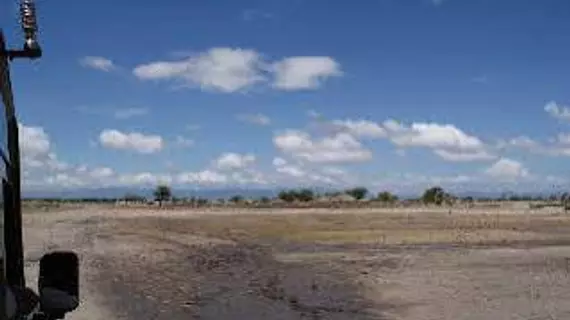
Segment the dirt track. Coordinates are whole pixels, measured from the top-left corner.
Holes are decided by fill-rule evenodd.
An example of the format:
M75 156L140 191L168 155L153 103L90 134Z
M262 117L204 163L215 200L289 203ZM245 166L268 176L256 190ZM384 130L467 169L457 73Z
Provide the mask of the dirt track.
M259 215L245 219L230 217L199 217L182 213L148 212L142 217L126 211L101 212L92 209L59 213L39 213L25 215L27 259L31 279L35 278L37 259L47 250L59 248L77 250L82 256L82 306L69 319L375 319L570 319L570 246L560 245L570 243L570 221L557 217L533 221L527 219L476 222L476 234L491 242L487 243L469 233L461 238L446 238L450 230L436 229L449 224L443 216L434 220L406 218L406 233L394 233L402 228L392 219L378 221L355 213L344 222L332 217L288 218ZM366 225L376 232L379 225L388 226L382 233L382 243L366 241L370 230L360 231ZM495 233L482 233L488 229L498 230L510 241L497 241ZM466 221L453 221L453 228L465 228ZM416 228L432 231L424 238ZM343 232L357 227L359 234ZM356 218L362 225L350 225ZM337 224L340 231L328 230Z

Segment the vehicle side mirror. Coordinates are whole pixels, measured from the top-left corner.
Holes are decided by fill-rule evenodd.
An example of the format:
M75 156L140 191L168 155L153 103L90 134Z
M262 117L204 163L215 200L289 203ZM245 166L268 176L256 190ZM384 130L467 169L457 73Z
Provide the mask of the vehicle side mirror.
M60 251L45 254L40 261L40 273L38 282L40 301L40 310L45 313L49 314L56 319L63 318L65 314L76 309L79 304L79 261L78 257L74 252Z

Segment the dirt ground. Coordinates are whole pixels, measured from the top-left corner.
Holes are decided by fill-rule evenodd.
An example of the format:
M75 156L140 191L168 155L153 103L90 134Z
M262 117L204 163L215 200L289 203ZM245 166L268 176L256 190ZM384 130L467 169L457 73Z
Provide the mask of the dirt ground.
M81 292L83 304L68 319L398 319L425 320L435 319L570 319L570 217L553 214L455 214L426 212L396 213L355 210L330 214L312 211L278 212L259 211L223 213L157 210L131 210L94 207L56 212L32 212L25 215L26 260L30 286L37 275L37 261L44 252L56 249L72 249L80 253L82 266Z

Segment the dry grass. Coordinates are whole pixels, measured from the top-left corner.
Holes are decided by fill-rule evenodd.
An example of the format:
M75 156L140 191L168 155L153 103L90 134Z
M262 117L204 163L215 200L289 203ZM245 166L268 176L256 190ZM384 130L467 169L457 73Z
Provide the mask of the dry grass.
M160 218L132 220L119 225L130 230L151 230L155 232L162 229L181 234L191 233L216 238L232 240L284 240L296 242L331 243L375 243L396 245L401 244L433 244L438 243L467 244L507 243L513 241L550 240L570 241L570 217L557 215L500 215L496 214L460 215L434 214L379 214L348 212L344 214L242 214L229 216L205 215L173 219L164 219Z

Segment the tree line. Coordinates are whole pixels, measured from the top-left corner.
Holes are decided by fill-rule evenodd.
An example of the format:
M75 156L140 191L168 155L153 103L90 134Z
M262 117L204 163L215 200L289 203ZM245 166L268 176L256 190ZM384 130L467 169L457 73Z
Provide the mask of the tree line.
M389 191L382 191L375 194L371 193L366 187L356 187L343 190L326 192L321 194L310 188L288 189L282 190L278 192L275 198L263 197L256 200L262 203L268 203L277 199L281 201L289 203L296 202L309 202L324 198L327 199L334 199L345 195L357 201L366 199L388 203L396 203L401 200L397 195ZM468 203L472 203L476 200L485 201L554 201L564 203L570 203L570 193L566 193L554 194L546 196L538 196L518 195L514 194L508 195L504 194L498 197L492 198L476 198L471 196L459 197L448 192L439 186L434 186L426 189L418 199L411 199L425 204L440 205L452 205L459 201ZM166 185L158 185L154 193L155 201L163 202L166 201L179 200L172 196L172 191L170 187ZM242 195L234 195L227 200L232 203L242 203L248 200ZM191 197L189 202L199 202L204 204L210 201L206 199ZM220 199L221 202L226 199Z
M281 190L272 198L265 196L254 199L247 199L244 195L237 194L225 199L218 199L217 202L244 203L250 201L262 203L270 203L274 201L280 201L288 203L298 202L307 203L318 200L343 201L343 196L348 196L350 200L360 201L365 199L390 204L394 204L402 200L397 195L389 191L382 191L374 194L364 187L356 187L343 190L320 193L310 188L294 188ZM438 185L426 189L419 198L407 200L434 205L452 205L457 202L470 203L476 201L549 201L564 204L570 204L570 193L561 193L542 196L534 196L511 194L505 194L492 198L476 198L471 196L459 197L448 192ZM159 185L155 188L152 199L139 195L130 193L118 199L89 198L67 199L24 199L28 201L32 200L54 203L60 202L77 203L85 202L94 203L106 203L120 200L130 202L144 203L149 201L166 202L183 202L195 204L199 206L206 205L215 200L193 196L181 198L174 196L171 187L167 185Z

